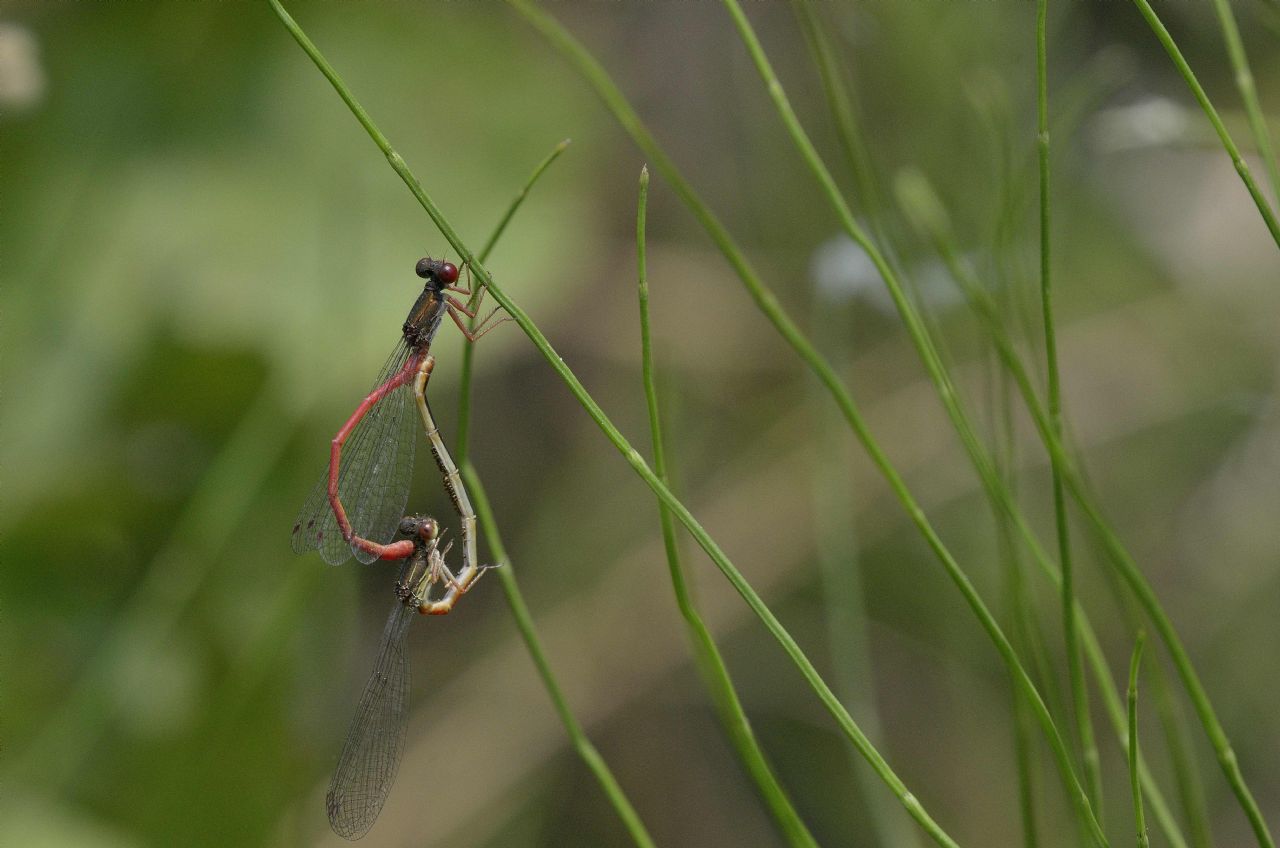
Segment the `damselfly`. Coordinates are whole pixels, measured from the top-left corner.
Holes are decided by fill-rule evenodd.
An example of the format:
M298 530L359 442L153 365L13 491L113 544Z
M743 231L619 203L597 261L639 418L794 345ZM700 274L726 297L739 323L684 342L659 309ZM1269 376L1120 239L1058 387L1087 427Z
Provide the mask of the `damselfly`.
M426 400L425 389L435 363L429 349L446 312L471 343L487 332L496 309L470 331L461 317L475 318L476 312L449 293L471 295L471 290L458 286L459 268L450 262L425 257L418 262L414 271L427 282L402 326L400 341L384 365L373 388L332 439L328 466L303 506L292 530L292 547L299 554L315 548L329 564L340 564L354 555L364 563L378 559L401 560L413 556L413 541L390 542L405 508L413 463L414 441L410 416L406 415L410 384L418 410L460 524L464 566L439 602L423 598L420 613L447 614L458 596L485 570L476 563L476 519L460 475L441 438Z
M405 745L410 684L410 670L405 650L405 636L415 609L425 605L434 583L457 584L444 562L444 551L439 550L440 532L436 520L425 516L405 516L398 527L412 550L403 563L396 587L397 600L387 620L375 664L360 699L325 798L332 830L348 839L359 839L370 829L379 814L394 781Z

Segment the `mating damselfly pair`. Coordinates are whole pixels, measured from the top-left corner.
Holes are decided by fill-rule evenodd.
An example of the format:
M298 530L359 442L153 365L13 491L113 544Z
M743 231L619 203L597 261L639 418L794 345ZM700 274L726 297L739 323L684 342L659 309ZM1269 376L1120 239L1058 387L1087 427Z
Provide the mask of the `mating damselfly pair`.
M470 343L492 328L496 309L470 330L462 317L474 320L477 312L452 295L472 293L459 285L460 268L449 262L428 257L418 261L415 272L427 282L401 327L401 337L368 394L332 439L328 465L302 508L291 532L294 552L318 551L327 563L338 565L354 557L365 564L378 560L403 562L395 585L396 600L386 624L375 665L360 699L326 797L330 823L335 832L349 839L359 839L369 830L385 802L403 754L408 714L409 667L405 653L405 636L413 613L445 615L488 567L478 564L475 515L460 474L435 425L425 391L436 360L429 348L447 313ZM435 518L405 513L413 465L415 438L410 403L415 406L461 527L462 565L455 575L444 560L453 543L440 547L442 531Z

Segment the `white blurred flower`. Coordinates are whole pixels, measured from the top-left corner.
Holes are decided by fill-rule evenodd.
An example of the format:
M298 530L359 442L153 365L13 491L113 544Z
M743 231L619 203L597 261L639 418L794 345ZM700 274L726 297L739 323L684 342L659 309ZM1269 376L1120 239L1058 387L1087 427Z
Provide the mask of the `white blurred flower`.
M880 274L865 251L847 236L841 235L828 240L816 248L810 261L810 274L819 301L834 304L843 304L859 298L876 310L886 314L896 314L896 307ZM907 270L905 283L917 293L924 306L932 310L946 310L962 299L962 293L952 280L945 265L937 259L930 259Z
M39 46L34 36L25 26L0 21L0 108L12 110L28 109L39 103L45 93L46 79L39 55Z
M1093 119L1090 130L1094 145L1100 152L1113 153L1146 148L1168 146L1185 140L1190 123L1186 110L1180 105L1164 97L1153 96L1128 105L1111 108L1099 112Z

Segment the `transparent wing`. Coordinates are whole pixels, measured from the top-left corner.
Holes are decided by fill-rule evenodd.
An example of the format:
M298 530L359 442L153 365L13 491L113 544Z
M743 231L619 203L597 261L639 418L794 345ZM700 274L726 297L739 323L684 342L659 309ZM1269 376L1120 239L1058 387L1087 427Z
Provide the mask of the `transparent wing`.
M386 623L378 656L349 728L344 746L326 796L329 821L335 833L352 840L364 836L377 818L393 783L403 753L406 735L410 674L405 652L405 634L415 611L397 602Z
M414 457L414 419L409 408L413 405L411 385L403 385L388 393L366 413L349 436L343 448L339 466L338 492L355 535L384 545L392 540L406 504ZM335 565L345 562L353 553L352 547L344 541L327 497L329 468L327 464L304 504L292 528L292 547L296 554L318 549L326 562ZM370 392L384 384L399 372L410 355L409 347L402 342L389 357ZM372 554L357 550L355 554L363 562L373 561Z

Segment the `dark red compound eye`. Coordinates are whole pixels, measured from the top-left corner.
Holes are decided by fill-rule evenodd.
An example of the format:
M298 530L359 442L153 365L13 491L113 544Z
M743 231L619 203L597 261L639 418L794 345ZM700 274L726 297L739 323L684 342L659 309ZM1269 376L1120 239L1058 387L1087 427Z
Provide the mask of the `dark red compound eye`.
M452 285L459 279L459 268L450 262L442 262L437 271L437 276L440 281L447 285Z

